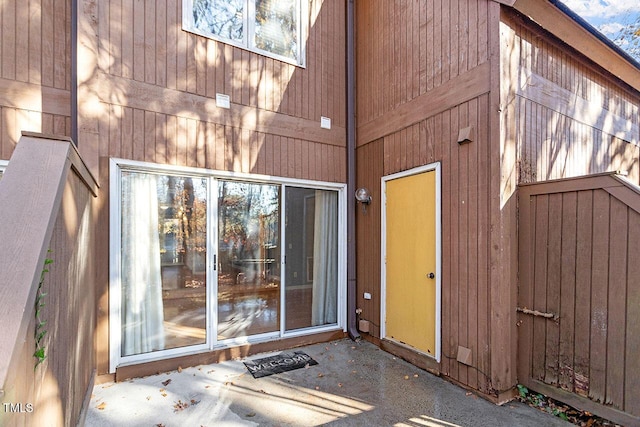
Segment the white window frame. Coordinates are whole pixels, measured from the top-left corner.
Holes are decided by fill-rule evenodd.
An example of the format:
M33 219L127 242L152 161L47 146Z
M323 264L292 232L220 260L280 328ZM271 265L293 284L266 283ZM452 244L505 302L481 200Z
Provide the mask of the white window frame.
M0 160L0 172L4 172L4 171L8 165L9 161L7 160Z
M339 330L346 332L346 296L347 278L346 265L347 243L346 235L347 203L347 184L230 172L226 172L197 168L155 164L124 159L112 158L110 162L110 224L109 303L110 355L109 372L114 373L118 367L233 347L239 345L262 342ZM169 174L209 178L208 190L209 200L217 200L217 185L220 180L231 180L280 185L282 193L280 208L281 224L285 225L285 199L284 194L287 186L336 191L338 196L338 281L337 322L332 324L286 331L284 324L284 292L281 292L281 313L280 329L272 333L220 340L217 339L217 286L215 274L207 274L207 327L206 343L185 347L176 348L129 356L121 356L121 261L120 257L121 237L121 171ZM207 259L207 271L212 272L211 260L217 252L217 213L216 204L207 205L207 213L209 222L207 247L209 252ZM286 272L285 255L286 251L281 250L281 290L285 285ZM281 226L281 241L284 246L285 227Z
M231 40L196 28L194 24L193 15L193 0L183 0L182 21L182 30L215 40L269 57L304 68L306 67L306 49L305 49L309 23L308 12L308 0L295 0L298 4L299 15L297 24L298 46L298 60L294 59L265 50L263 50L253 45L253 36L255 33L255 1L249 0L244 0L245 4L244 6L243 35L242 41Z

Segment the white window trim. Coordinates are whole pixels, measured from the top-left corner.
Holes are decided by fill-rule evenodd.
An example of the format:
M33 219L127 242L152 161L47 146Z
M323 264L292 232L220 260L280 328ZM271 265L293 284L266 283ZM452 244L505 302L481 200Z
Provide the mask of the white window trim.
M217 340L215 332L217 328L217 299L213 297L216 284L214 275L207 275L207 336L205 344L196 345L129 356L121 356L121 313L120 309L121 293L120 273L121 269L120 249L121 245L121 174L122 170L163 174L180 174L212 178L208 189L210 200L215 200L218 180L239 180L250 182L281 185L283 190L288 186L337 191L338 197L338 236L346 237L347 199L347 184L232 172L216 171L208 169L155 164L116 158L110 158L110 231L109 252L110 256L109 269L109 333L110 353L109 372L114 373L118 367L166 359L171 357L196 354L251 343L256 343L339 330L346 332L346 303L347 273L346 268L347 238L338 239L338 256L339 262L338 281L337 322L333 324L286 331L282 319L279 331L265 334L221 340ZM216 241L217 225L217 213L215 209L208 209L208 219L210 223L208 248L211 254L217 253ZM284 259L285 251L281 253L281 287L286 276ZM281 213L284 219L284 196L281 202ZM210 257L207 258L207 269L211 272ZM284 239L284 226L282 228L282 239ZM281 304L282 311L286 304Z
M252 46L248 34L254 34L254 24L253 19L248 18L255 16L255 2L247 0L245 5L246 9L243 25L247 30L243 32L243 40L240 42L222 37L197 29L194 25L192 12L193 8L193 0L183 0L182 21L182 30L227 44L253 52L285 62L302 68L306 68L306 43L309 25L308 4L308 0L295 0L299 2L299 15L297 28L298 36L298 53L299 59L297 60Z
M0 160L0 172L4 172L9 163L9 161L7 160Z

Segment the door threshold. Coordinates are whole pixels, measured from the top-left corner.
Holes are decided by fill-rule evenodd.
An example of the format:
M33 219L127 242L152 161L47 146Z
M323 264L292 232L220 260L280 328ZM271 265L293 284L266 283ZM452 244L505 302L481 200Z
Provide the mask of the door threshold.
M380 341L380 348L392 354L405 360L410 363L435 375L440 375L440 363L431 355L404 343L399 342L388 338L382 338Z

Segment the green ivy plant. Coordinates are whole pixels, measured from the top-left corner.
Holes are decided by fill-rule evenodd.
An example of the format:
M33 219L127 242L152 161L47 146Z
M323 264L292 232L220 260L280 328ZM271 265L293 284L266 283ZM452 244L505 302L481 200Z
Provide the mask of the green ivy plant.
M43 287L45 276L45 274L49 272L47 266L53 263L53 259L46 257L44 263L43 270L42 270L36 295L35 306L35 320L36 322L34 336L35 334L35 351L33 355L37 360L33 370L35 370L39 364L43 362L46 358L45 347L42 342L47 332L45 328L47 321L41 319L42 311L46 304L45 299L47 293L43 291ZM52 253L50 249L46 253Z

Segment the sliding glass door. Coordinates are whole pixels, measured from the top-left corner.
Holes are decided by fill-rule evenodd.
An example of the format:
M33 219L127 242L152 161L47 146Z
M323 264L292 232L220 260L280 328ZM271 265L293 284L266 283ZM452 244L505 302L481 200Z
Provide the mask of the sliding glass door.
M207 179L203 178L158 175L149 173L123 171L121 183L121 293L121 356L127 356L206 343L207 309L206 286L207 280L206 257L207 227Z
M116 191L112 206L112 282L110 293L113 368L120 363L132 363L210 349L252 339L266 340L311 333L322 329L340 327L345 322L340 314L344 287L344 247L341 202L342 186L328 184L315 188L307 181L304 186L286 182L262 182L255 180L226 179L203 173L165 172L151 168L114 167L112 186Z
M218 312L217 339L222 340L280 331L280 303L280 186L268 184L227 181L220 181L218 185L218 287L217 296Z
M338 291L338 192L306 188L286 187L286 224L285 239L287 243L286 255L285 308L286 317L285 327L288 331L303 328L337 323Z

